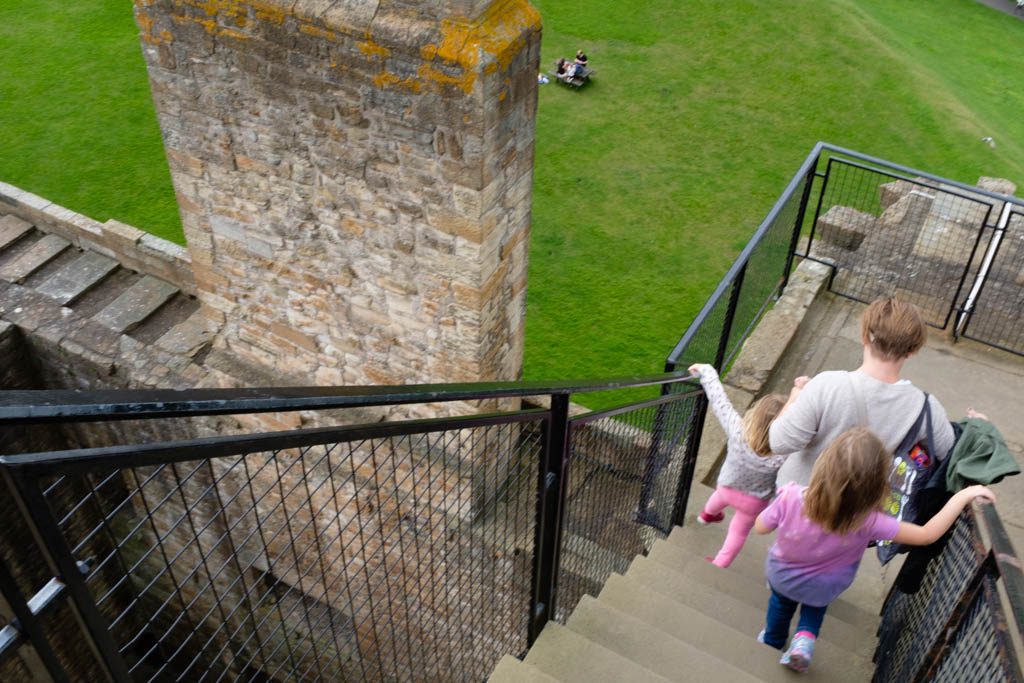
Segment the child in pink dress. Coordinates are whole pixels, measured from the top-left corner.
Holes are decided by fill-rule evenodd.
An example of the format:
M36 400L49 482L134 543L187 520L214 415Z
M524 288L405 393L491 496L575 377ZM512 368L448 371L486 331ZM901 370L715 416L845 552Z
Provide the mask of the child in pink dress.
M763 535L777 529L779 534L766 559L766 574L771 592L764 629L757 640L780 650L785 646L794 612L800 607L797 630L779 663L797 671L806 671L810 663L815 642L828 605L852 584L862 556L870 540L890 540L909 545L928 545L948 530L963 509L977 496L994 501L993 492L982 486L971 486L956 493L942 509L923 526L900 521L880 511L881 502L889 490L888 478L892 456L878 438L866 428L856 427L844 432L824 450L815 463L807 488L792 482L783 486L778 495L756 520L754 530Z
M759 513L764 510L775 491L775 477L786 456L772 456L768 443L768 427L786 403L786 397L778 394L768 395L758 400L741 418L727 397L714 367L706 364L695 364L689 367L690 374L698 375L712 411L721 424L727 436L727 454L718 477L716 489L705 505L697 520L701 524L717 523L724 519L724 509L729 506L735 509L724 543L714 558L706 558L718 567L728 567L740 551Z

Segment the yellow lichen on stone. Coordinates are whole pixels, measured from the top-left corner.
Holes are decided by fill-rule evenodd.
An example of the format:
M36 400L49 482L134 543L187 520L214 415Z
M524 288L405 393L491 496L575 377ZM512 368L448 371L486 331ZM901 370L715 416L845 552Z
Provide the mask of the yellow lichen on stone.
M257 20L266 21L280 25L284 23L287 15L287 11L275 3L256 0L183 0L187 3L202 10L210 17L221 15L228 19L237 22L246 20L251 8ZM244 25L238 22L239 26Z
M331 41L335 41L337 38L336 34L330 30L313 24L303 23L299 25L299 31L308 35Z
M460 89L467 94L472 92L477 76L476 72L471 70L464 71L461 75L451 75L428 64L423 64L417 69L417 74L424 83L433 84L437 86L453 86Z
M368 35L366 37L366 41L358 43L358 47L363 54L370 56L375 56L384 59L391 55L391 50L378 44Z
M145 42L151 44L157 44L158 41L154 37L152 32L154 24L153 19L148 15L142 12L138 12L136 20L140 27L141 39Z
M489 76L498 70L507 71L513 57L518 53L527 32L540 29L540 14L525 0L508 0L494 4L478 21L460 20L442 20L439 43L421 46L420 53L424 60L429 62L437 58L462 68L465 72L462 76L453 76L427 64L420 67L419 76L428 82L458 87L468 93L473 89L477 75L476 69L482 58L488 62L482 71Z

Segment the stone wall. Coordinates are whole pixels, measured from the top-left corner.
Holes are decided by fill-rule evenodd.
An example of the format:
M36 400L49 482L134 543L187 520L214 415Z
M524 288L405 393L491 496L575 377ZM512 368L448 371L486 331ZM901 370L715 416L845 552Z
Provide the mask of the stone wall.
M540 22L537 13L523 0L432 3L379 0L375 2L136 0L136 14L201 301L208 316L220 327L215 344L248 361L311 379L318 384L388 384L518 378L521 367Z

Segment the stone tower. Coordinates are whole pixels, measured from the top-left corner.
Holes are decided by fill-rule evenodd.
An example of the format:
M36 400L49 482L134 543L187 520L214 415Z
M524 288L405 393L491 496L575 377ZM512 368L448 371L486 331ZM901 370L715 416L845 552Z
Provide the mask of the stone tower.
M517 378L521 371L540 31L539 14L524 0L135 0L135 11L203 310L216 330L215 345L247 361L317 384L384 384Z

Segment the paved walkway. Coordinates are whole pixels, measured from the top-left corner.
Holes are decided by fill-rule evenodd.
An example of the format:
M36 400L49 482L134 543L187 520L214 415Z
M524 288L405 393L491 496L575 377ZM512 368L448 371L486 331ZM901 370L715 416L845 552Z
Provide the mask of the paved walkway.
M918 386L939 398L952 420L962 419L968 406L986 414L1000 430L1010 448L1024 468L1024 410L1021 405L1024 394L1024 358L968 340L961 340L954 344L945 339L942 331L930 329L928 345L905 364L903 375ZM813 375L823 370L857 368L862 356L859 329L859 319L863 305L824 292L809 311L799 333L774 375L775 383L788 385L792 378L802 374ZM1019 555L1024 556L1024 474L1008 478L993 488L998 496L997 509L1007 526ZM776 385L772 390L779 391L788 390Z
M1012 0L976 0L979 2L993 9L1009 14L1018 18L1024 20L1024 13L1016 11L1016 2Z

